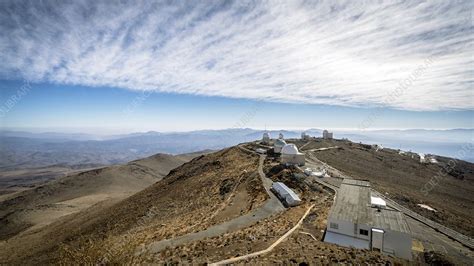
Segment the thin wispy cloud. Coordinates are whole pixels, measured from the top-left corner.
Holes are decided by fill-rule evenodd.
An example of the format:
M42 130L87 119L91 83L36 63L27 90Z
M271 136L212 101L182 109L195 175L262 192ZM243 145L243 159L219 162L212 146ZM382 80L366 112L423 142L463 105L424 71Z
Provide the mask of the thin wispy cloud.
M411 110L432 110L473 109L473 66L472 1L412 1L402 2L388 1L376 4L362 4L357 1L343 2L332 1L312 3L289 1L230 2L226 1L174 1L170 4L147 1L0 1L0 78L7 79L25 78L32 81L93 86L111 86L134 90L153 90L167 92L268 100L269 101L355 106L379 106ZM434 56L435 60L400 96L389 102L385 101L387 95L392 91L427 59Z

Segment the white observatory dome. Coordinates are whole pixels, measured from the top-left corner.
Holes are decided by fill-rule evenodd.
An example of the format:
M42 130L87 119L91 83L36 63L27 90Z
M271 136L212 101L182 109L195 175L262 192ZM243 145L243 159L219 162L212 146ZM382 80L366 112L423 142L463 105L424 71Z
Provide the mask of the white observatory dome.
M297 148L296 145L292 144L286 144L282 149L281 153L283 154L294 155L298 154L299 153Z
M281 139L277 139L274 145L278 147L283 147L288 144L283 140Z

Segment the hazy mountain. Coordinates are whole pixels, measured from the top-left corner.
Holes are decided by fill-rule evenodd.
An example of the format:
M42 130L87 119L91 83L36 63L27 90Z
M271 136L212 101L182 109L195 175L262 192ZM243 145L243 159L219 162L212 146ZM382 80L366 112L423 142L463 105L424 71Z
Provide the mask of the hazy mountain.
M154 131L110 136L101 136L106 140L97 140L96 136L85 134L42 133L33 133L9 131L3 131L0 135L0 168L4 170L11 169L38 167L57 164L76 165L107 165L125 162L159 153L179 154L210 149L214 150L253 140L260 139L264 131L246 128L241 129L207 130L163 133ZM398 148L417 152L430 153L459 158L470 161L474 161L474 156L467 144L472 142L474 134L472 129L455 129L451 130L388 130L366 131L334 131L335 138L347 138L357 142L374 143L380 144L386 147ZM280 132L284 134L285 138L299 138L302 131L280 130L268 130L272 137L276 138ZM318 129L310 129L305 131L308 135L320 137L322 130Z
M92 140L99 140L104 139L100 136L91 134L79 133L71 133L49 132L35 133L23 131L11 131L5 130L0 132L0 138L9 137L16 137L36 139L40 139L52 141L60 141L75 140L79 141Z

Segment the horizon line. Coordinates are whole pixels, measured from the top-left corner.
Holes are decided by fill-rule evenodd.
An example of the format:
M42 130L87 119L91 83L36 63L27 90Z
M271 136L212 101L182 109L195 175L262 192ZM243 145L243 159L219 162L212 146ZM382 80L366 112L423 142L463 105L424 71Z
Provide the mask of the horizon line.
M82 128L82 130L72 131L75 128L52 128L48 129L44 128L31 128L27 127L21 128L17 127L13 128L6 128L0 129L0 132L23 132L35 134L55 133L68 134L82 134L106 136L126 134L133 134L148 133L152 132L168 134L173 133L186 133L200 131L213 131L236 130L244 130L244 129L260 131L298 131L302 132L306 131L317 130L342 131L367 132L376 131L403 131L418 130L439 131L462 130L474 130L474 128L463 128L459 127L453 128L372 128L368 129L352 128L341 128L319 127L313 127L309 128L303 127L273 128L260 128L244 127L216 128L181 130L158 130L154 129L146 130L138 130L123 129L89 128ZM89 130L102 131L104 130L109 131L115 131L115 133L106 133L92 132Z

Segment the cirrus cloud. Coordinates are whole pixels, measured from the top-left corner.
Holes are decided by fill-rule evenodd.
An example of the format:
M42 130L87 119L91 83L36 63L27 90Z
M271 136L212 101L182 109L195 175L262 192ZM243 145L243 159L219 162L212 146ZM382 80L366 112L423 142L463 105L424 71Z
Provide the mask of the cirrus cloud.
M379 106L410 110L473 110L473 101L472 1L392 2L374 4L355 2L320 2L316 3L268 1L175 1L171 3L147 1L1 1L0 6L0 61L0 78L8 79L25 78L32 81L94 86L110 86L136 90L153 90L167 92L265 100L270 101L355 106ZM389 102L385 100L392 91L427 59L433 57L437 59L402 94Z

